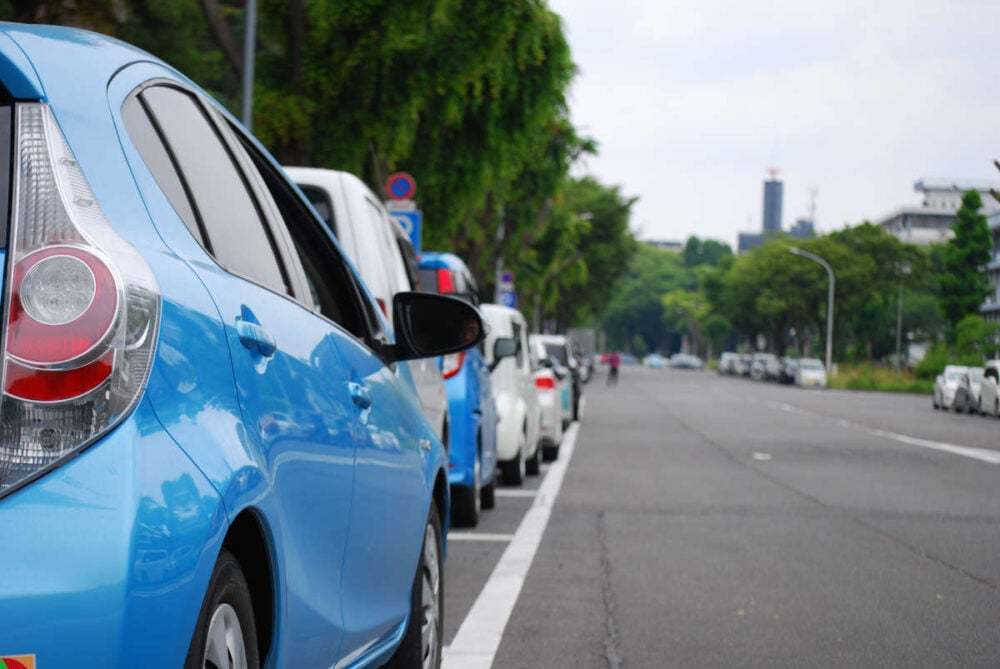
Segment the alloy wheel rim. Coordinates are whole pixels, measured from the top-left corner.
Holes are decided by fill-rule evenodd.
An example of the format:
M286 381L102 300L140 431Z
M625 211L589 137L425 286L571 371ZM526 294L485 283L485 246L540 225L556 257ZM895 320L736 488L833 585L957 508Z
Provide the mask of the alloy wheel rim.
M422 586L422 617L421 638L422 666L426 669L435 668L439 647L440 595L440 564L438 552L438 544L436 532L432 524L428 524L425 534L423 553Z
M221 603L216 609L211 617L206 638L205 653L202 665L205 669L247 669L247 657L241 625L235 609L229 603Z

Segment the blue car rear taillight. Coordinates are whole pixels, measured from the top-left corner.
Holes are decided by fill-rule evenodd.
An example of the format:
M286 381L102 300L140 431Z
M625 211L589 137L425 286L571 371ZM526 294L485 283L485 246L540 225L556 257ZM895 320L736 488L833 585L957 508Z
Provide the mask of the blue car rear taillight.
M0 403L0 494L44 471L112 427L134 405L147 378L153 355L160 309L160 293L149 267L135 249L112 230L47 105L25 103L15 106L14 175L8 267L4 298L2 388Z

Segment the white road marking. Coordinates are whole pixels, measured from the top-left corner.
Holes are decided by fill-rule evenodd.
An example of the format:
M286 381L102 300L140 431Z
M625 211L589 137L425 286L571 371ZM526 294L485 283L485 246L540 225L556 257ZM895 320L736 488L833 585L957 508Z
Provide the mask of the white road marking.
M949 453L974 459L991 464L1000 464L1000 451L988 449L964 446L924 439L898 433L870 427L844 419L836 419L837 424L843 427L855 429L876 436L896 441L901 443ZM826 418L831 418L823 414L808 411L785 403L767 402L772 406L784 411L795 414Z
M464 532L448 532L448 541L489 542L509 542L514 538L514 534L490 533Z
M537 496L537 490L521 489L501 489L495 489L495 496L499 497L520 498L533 498Z
M772 458L771 454L762 452L753 452L752 456L754 460L763 461L770 461Z
M522 520L512 540L505 550L490 577L478 596L450 645L444 649L442 669L489 669L492 665L506 627L549 520L575 447L579 424L575 422L565 434L561 443L559 460L551 464L532 506Z

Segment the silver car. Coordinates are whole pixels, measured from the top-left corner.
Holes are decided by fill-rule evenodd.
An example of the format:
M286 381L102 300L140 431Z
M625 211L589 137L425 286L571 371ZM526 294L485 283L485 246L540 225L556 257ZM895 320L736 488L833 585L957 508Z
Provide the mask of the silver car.
M934 386L932 404L935 409L952 409L954 405L955 397L958 387L963 375L969 370L966 366L948 365L941 374L937 376Z

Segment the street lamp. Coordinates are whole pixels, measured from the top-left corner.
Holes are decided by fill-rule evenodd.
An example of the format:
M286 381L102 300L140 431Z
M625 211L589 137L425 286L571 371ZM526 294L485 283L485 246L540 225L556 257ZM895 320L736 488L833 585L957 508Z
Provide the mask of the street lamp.
M247 0L245 11L245 26L243 52L243 67L241 81L242 96L241 103L241 120L248 130L251 129L252 123L253 97L253 86L255 61L257 10L257 0Z
M793 254L813 261L824 267L828 274L829 282L827 312L826 357L826 368L828 374L832 374L832 355L834 312L835 286L835 276L831 266L826 260L817 255L793 246L788 249Z

